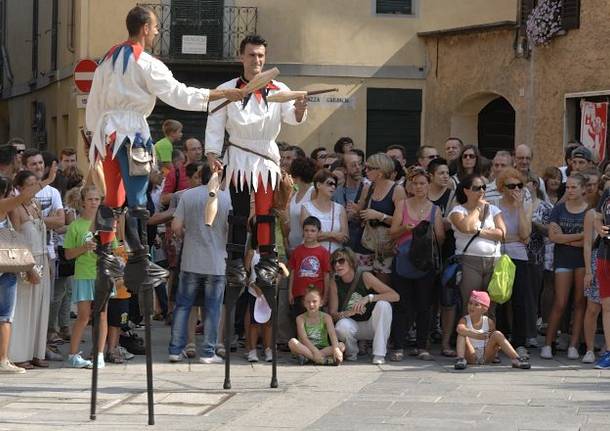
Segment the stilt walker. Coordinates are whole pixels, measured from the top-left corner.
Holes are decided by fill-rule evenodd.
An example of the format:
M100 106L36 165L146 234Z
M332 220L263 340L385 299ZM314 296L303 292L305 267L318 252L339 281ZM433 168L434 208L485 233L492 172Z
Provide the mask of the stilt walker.
M99 237L97 273L94 316L96 338L99 325L99 312L104 309L112 288L112 280L122 276L128 291L138 296L145 323L145 331L149 425L154 424L150 319L153 289L167 277L167 271L149 261L146 233L146 225L150 214L146 211L148 176L154 165L154 153L147 118L154 108L157 96L166 103L179 109L195 111L207 111L208 101L220 99L240 100L244 93L238 89L212 90L188 87L174 79L169 69L162 62L143 51L151 48L158 31L157 18L152 10L137 5L127 14L126 23L129 39L112 47L102 59L95 73L86 111L86 125L92 136L89 155L94 181L105 197L104 204L99 208L95 223L95 229ZM113 239L117 218L126 202L127 206L125 226L125 242L128 248L128 259L123 272L109 246ZM93 368L91 418L96 418L95 407L97 384L97 368Z
M282 82L271 81L264 87L248 95L239 102L221 105L208 116L206 131L206 155L210 164L218 170L225 166L225 178L230 188L233 211L229 218L229 237L227 243L227 259L225 301L225 389L231 389L230 368L230 349L235 317L235 305L247 282L246 269L244 265L248 220L250 213L250 193L254 192L255 230L253 234L260 256L260 262L255 266L256 284L261 290L272 309L273 329L273 371L271 387L277 387L277 352L275 339L277 332L277 280L280 269L275 246L275 218L272 213L274 191L278 186L281 178L279 150L275 140L279 134L282 122L294 125L302 124L306 116L306 97L283 103L268 103L267 97L282 91L290 91ZM266 41L258 35L249 35L240 43L240 57L243 67L243 75L219 86L218 89L245 88L260 76L265 62ZM225 131L229 134L229 141L225 149L223 163L218 160L223 150Z

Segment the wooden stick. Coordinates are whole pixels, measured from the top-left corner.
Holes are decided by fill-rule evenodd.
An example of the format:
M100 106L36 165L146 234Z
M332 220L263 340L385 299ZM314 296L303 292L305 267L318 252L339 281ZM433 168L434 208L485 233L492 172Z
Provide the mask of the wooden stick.
M280 73L279 69L276 67L268 70L260 73L257 75L249 82L246 85L242 90L244 92L244 96L262 88L263 88ZM226 100L211 111L210 114L214 113L228 105L232 101Z
M281 91L268 96L267 99L270 102L276 102L281 103L299 99L304 97L321 94L338 91L338 88L333 88L329 89L318 90L304 91Z

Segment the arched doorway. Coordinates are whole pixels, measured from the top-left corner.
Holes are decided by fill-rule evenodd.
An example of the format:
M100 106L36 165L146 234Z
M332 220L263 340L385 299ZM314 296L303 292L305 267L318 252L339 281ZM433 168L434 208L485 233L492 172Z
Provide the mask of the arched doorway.
M482 92L470 95L463 99L454 112L451 118L451 136L459 137L467 144L477 145L484 156L492 158L497 150L513 151L514 147L515 111L509 101L498 93L490 92Z
M502 97L498 97L487 104L478 114L478 144L480 152L487 158L492 158L498 150L512 151L514 148L515 124L515 110L507 100Z

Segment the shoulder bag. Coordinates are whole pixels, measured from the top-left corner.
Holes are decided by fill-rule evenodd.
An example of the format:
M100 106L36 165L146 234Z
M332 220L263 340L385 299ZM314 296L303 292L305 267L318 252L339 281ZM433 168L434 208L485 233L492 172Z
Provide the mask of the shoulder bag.
M35 264L35 260L28 245L21 234L14 229L7 214L7 219L8 227L0 229L0 273L17 273L31 271Z

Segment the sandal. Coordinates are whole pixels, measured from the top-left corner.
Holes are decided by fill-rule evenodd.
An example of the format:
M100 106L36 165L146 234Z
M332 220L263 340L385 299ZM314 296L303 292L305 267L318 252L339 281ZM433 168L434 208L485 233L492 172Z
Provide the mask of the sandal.
M456 357L457 355L456 351L452 349L448 348L450 349L442 349L441 352L442 356L447 357Z
M49 362L43 359L35 358L34 357L31 361L31 364L36 367L43 368L48 368L49 366Z
M399 350L395 350L390 353L389 360L393 362L397 362L402 361L404 357L404 353L403 349L397 349Z
M34 369L34 365L29 361L25 361L23 362L12 363L16 366L27 370L31 370Z
M529 369L532 367L527 359L523 357L519 357L512 360L512 366L513 368L524 369Z

